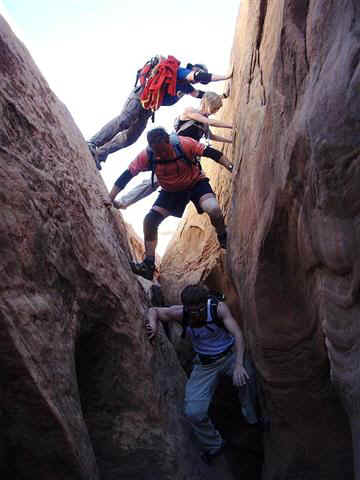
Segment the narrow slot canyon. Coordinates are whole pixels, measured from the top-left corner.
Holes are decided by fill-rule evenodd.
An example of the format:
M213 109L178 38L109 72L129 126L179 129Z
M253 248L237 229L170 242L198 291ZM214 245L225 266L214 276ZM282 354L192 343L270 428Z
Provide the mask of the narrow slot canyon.
M234 144L216 144L234 164L232 175L209 159L201 160L225 216L228 234L226 250L221 249L208 215L199 215L193 205L189 206L163 257L159 259L154 283L133 275L128 261L142 259L144 246L117 209L107 206L108 192L81 133L64 104L53 93L28 51L0 16L0 153L2 158L0 200L1 289L0 298L0 420L0 475L2 479L97 480L239 480L360 480L360 360L359 286L360 204L360 7L355 0L243 0L240 5L231 56L234 67L229 96L217 118L234 124ZM209 466L200 460L200 451L184 413L185 386L194 354L188 341L181 338L180 325L163 326L151 343L143 323L149 307L179 304L183 287L200 282L223 295L242 332L257 373L258 408L266 422L261 425L248 425L241 412L238 393L229 378L219 382L209 413L228 445L225 453Z

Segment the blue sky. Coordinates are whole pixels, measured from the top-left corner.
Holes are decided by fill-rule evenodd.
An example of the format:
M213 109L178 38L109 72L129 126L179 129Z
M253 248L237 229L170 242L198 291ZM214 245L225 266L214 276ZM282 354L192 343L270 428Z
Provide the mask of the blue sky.
M56 95L66 104L85 138L89 138L111 119L120 113L122 106L130 92L135 80L136 71L154 54L173 55L183 63L205 63L211 73L224 74L229 70L231 49L240 0L154 0L150 1L120 0L64 0L56 2L52 0L0 0L0 13L4 14L16 33L25 44ZM135 145L111 155L104 166L101 174L108 189L136 155L145 145L145 134ZM161 125L171 131L174 118L188 105L199 105L197 100L185 97L175 107L163 107L157 112L155 126L149 121L148 128ZM123 212L126 221L132 223L136 231L142 236L142 219L156 198L155 194ZM172 230L178 222L168 218L160 228L163 232ZM219 83L206 87L222 91L223 84ZM164 236L159 252L163 251L166 242Z

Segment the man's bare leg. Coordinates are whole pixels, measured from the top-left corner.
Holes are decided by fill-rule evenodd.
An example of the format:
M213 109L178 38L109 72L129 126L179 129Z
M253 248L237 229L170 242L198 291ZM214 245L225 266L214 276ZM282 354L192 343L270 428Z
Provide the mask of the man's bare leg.
M131 268L134 273L143 277L149 280L152 280L155 267L155 255L158 238L158 228L160 224L166 217L170 215L170 212L161 207L153 206L149 213L144 217L144 233L145 255L144 261L140 263L131 262Z
M207 193L199 199L199 204L203 211L209 214L210 220L216 231L219 242L222 248L226 248L226 228L223 215L215 195L211 193Z

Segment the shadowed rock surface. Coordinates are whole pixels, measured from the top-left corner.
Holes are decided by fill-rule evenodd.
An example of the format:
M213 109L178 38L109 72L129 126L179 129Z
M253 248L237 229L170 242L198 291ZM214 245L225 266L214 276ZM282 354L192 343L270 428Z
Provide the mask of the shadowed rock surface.
M128 264L130 253L125 226L119 214L104 206L107 192L81 135L68 112L51 91L26 50L13 34L4 20L0 18L0 151L1 157L0 182L0 259L1 279L0 302L0 361L1 369L0 392L0 478L21 480L42 479L56 480L171 479L215 478L210 469L200 462L182 415L183 392L185 377L172 347L163 332L152 346L146 339L143 324L144 312L149 302L141 285L131 272ZM223 471L225 479L232 478Z
M262 470L262 439L242 423L237 399L229 385L222 385L212 408L217 425L231 441L231 450L211 469L198 462L198 453L182 416L183 389L186 376L164 331L151 346L144 335L143 322L149 284L138 282L129 269L130 250L122 216L103 206L108 194L81 135L68 112L50 90L28 53L0 19L0 152L2 161L0 199L0 254L1 278L0 309L0 420L0 470L1 478L28 479L200 479L327 480L352 479L352 445L355 455L355 479L360 480L359 353L359 199L360 7L355 0L282 0L242 0L232 55L235 65L231 96L223 110L223 117L236 124L236 139L232 152L235 169L232 176L207 160L207 166L229 226L229 247L226 254L220 250L209 220L190 211L162 262L161 271L165 303L175 303L183 285L203 280L215 289L223 290L237 320L241 323L260 376L264 404L272 424L264 436L264 465Z
M176 283L182 285L199 280L218 285L234 285L238 296L244 330L262 381L271 427L265 438L264 480L315 479L352 479L351 426L355 461L355 479L360 479L359 382L359 286L360 140L359 133L360 111L360 5L356 1L299 0L269 1L242 1L232 54L235 65L231 96L221 116L228 121L233 120L236 126L236 141L233 147L234 170L231 195L227 173L211 181L226 212L229 229L229 247L226 254L226 268L214 244L214 237L201 228L207 221L190 211L177 235L178 244L170 246L161 265L161 280L166 300L175 301ZM193 230L199 242L189 241ZM177 260L181 254L184 269ZM229 280L220 277L225 270ZM174 271L177 281L170 283Z

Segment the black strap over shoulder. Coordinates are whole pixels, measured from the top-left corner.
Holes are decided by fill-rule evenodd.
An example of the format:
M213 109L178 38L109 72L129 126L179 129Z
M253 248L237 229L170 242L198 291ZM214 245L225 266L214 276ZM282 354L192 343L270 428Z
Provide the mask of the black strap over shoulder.
M213 320L213 322L217 324L218 325L223 326L223 323L221 319L219 318L218 313L217 311L219 302L217 298L213 297L210 297L210 308L211 316Z
M151 172L151 183L153 189L154 187L154 179L155 169L154 154L151 148L149 147L147 147L146 151L147 153L149 164Z
M182 327L182 329L181 338L184 339L186 335L186 330L189 324L188 317L188 313L184 305L183 310Z
M212 321L205 321L203 327L207 327L213 323L214 323L221 328L226 329L222 319L219 316L217 311L218 309L218 304L222 301L224 301L224 295L220 295L216 294L217 295L210 295L208 298L208 303L210 300L210 310ZM181 338L185 338L186 334L186 330L189 325L189 315L184 305L183 310L182 327L182 331Z

